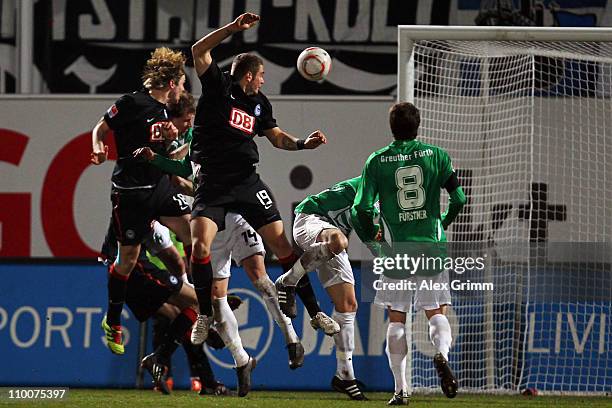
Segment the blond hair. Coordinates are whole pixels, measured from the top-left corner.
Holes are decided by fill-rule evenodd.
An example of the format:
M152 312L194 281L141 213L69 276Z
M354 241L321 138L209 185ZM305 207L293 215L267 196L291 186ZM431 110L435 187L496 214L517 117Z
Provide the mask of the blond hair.
M166 87L172 79L177 83L184 74L185 76L184 66L186 58L181 51L174 51L166 47L156 48L151 54L151 57L147 61L143 70L142 79L144 87L148 89L161 89Z

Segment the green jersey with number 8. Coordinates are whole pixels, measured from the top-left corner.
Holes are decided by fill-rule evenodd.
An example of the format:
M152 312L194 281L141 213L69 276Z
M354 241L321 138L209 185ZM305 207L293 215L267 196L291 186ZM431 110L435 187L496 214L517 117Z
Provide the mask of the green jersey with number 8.
M388 228L393 242L446 242L440 210L440 191L454 171L448 153L441 148L415 140L397 140L370 155L363 170L361 183L358 189L353 208L353 223L356 232L364 242L373 241L377 231L371 227L372 222L364 222L358 214L373 218L374 203L380 200L380 212Z

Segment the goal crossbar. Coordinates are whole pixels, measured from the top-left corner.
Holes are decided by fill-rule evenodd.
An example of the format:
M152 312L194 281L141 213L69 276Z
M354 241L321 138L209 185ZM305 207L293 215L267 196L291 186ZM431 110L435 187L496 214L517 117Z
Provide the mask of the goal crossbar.
M605 28L593 27L503 27L477 26L434 26L412 25L400 25L397 30L400 36L408 37L412 40L452 40L479 41L560 41L607 42L612 42L612 27Z

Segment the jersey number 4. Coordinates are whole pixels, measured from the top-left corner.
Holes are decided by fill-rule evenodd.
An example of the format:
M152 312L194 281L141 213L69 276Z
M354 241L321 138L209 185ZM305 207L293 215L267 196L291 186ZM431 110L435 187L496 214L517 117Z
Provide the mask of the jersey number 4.
M399 207L403 210L410 210L422 207L425 203L426 194L423 186L423 173L420 166L415 165L411 166L401 167L396 170L395 175L396 183L398 188L397 197Z

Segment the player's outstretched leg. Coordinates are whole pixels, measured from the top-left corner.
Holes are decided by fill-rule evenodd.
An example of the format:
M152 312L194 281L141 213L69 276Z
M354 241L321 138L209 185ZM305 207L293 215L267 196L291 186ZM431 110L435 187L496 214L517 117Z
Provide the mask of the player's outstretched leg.
M332 319L320 309L310 282L308 275L304 275L298 283L297 287L285 286L277 279L275 285L278 296L278 300L281 311L289 318L295 318L297 315L297 306L295 296L296 292L301 299L311 318L310 325L316 330L322 329L327 336L332 336L340 331L340 326Z
M209 331L213 321L212 314L212 308L205 305L203 299L207 299L211 296L212 280L212 269L210 263L210 257L203 259L192 258L192 265L194 285L200 307L200 312L197 317L196 321L192 328L191 337L191 342L195 345L200 345L205 342ZM211 305L209 300L208 305Z
M118 265L114 263L109 267L108 288L108 306L107 313L102 321L101 326L105 334L107 344L110 351L115 354L120 355L124 354L124 346L122 336L121 322L120 318L124 303L127 290L127 282L129 278L129 274L134 264L127 261L125 265ZM129 250L133 247L122 247L123 253L130 256Z
M314 330L322 330L326 335L331 336L335 335L340 331L340 327L337 322L332 319L320 309L310 282L308 275L304 275L298 283L295 291L299 296L308 312L311 318L310 323ZM290 312L293 316L297 316L297 307L295 301L295 294L291 301L287 295L294 288L290 287L286 287L280 284L277 279L276 286L280 308L287 317L292 317L286 313ZM283 307L283 298L285 302L285 309ZM291 308L287 311L286 308Z
M199 385L199 395L205 396L212 395L216 396L231 395L231 391L225 387L225 385L216 379L209 362L208 358L201 345L194 345L190 342L182 342L189 360L192 379L192 391ZM206 341L207 345L215 349L221 349L225 347L223 340L215 329L210 328ZM236 310L243 303L239 296L232 295L227 295L227 301L231 310Z
M283 285L288 286L296 286L305 274L316 269L318 266L332 258L335 254L331 252L325 242L317 242L311 245L310 249L303 253L301 257L297 260L291 269L283 274L279 278Z
M304 287L308 284L306 274L311 271L315 270L318 266L332 258L334 255L323 242L317 242L296 261L291 268L278 278L275 283L279 297L279 303L283 312L290 318L295 318L297 314L297 310L295 300L295 294L298 293L306 306L313 305L313 302L309 301L309 293L304 291ZM310 315L314 316L317 312ZM316 305L316 297L314 303Z
M293 285L295 286L299 280L303 283L296 288L295 292L288 288L291 286L281 281L276 287L279 292L279 303L283 312L290 318L294 317L298 314L295 306L295 293L299 295L308 311L311 317L315 316L320 310L313 291L305 274L306 270L302 271L303 267L302 263L296 262L299 258L285 236L282 221L279 220L265 225L257 230L267 244L271 247L272 251L276 254L285 272L295 267L297 275L303 275L302 279L295 279ZM280 298L284 295L283 299Z
M267 310L272 316L284 335L285 341L289 355L289 365L290 369L296 369L304 365L304 349L293 327L291 320L282 313L277 297L275 286L266 274L253 282L255 287L263 297ZM246 269L246 262L243 262L243 265Z
M245 350L244 350L238 329L238 323L227 301L227 297L219 297L214 300L213 305L215 323L215 327L223 340L227 348L231 353L234 359L237 369L238 383L238 390L239 396L246 396L250 390L251 384L251 374L256 365L255 359L251 358Z
M192 246L192 256L191 260L192 276L195 290L199 306L199 313L196 321L192 329L191 338L192 343L196 345L202 344L206 340L211 325L213 321L212 298L213 271L212 269L210 251L211 244L215 237L217 230L217 225L212 219L202 216L197 216L192 218L191 222Z

